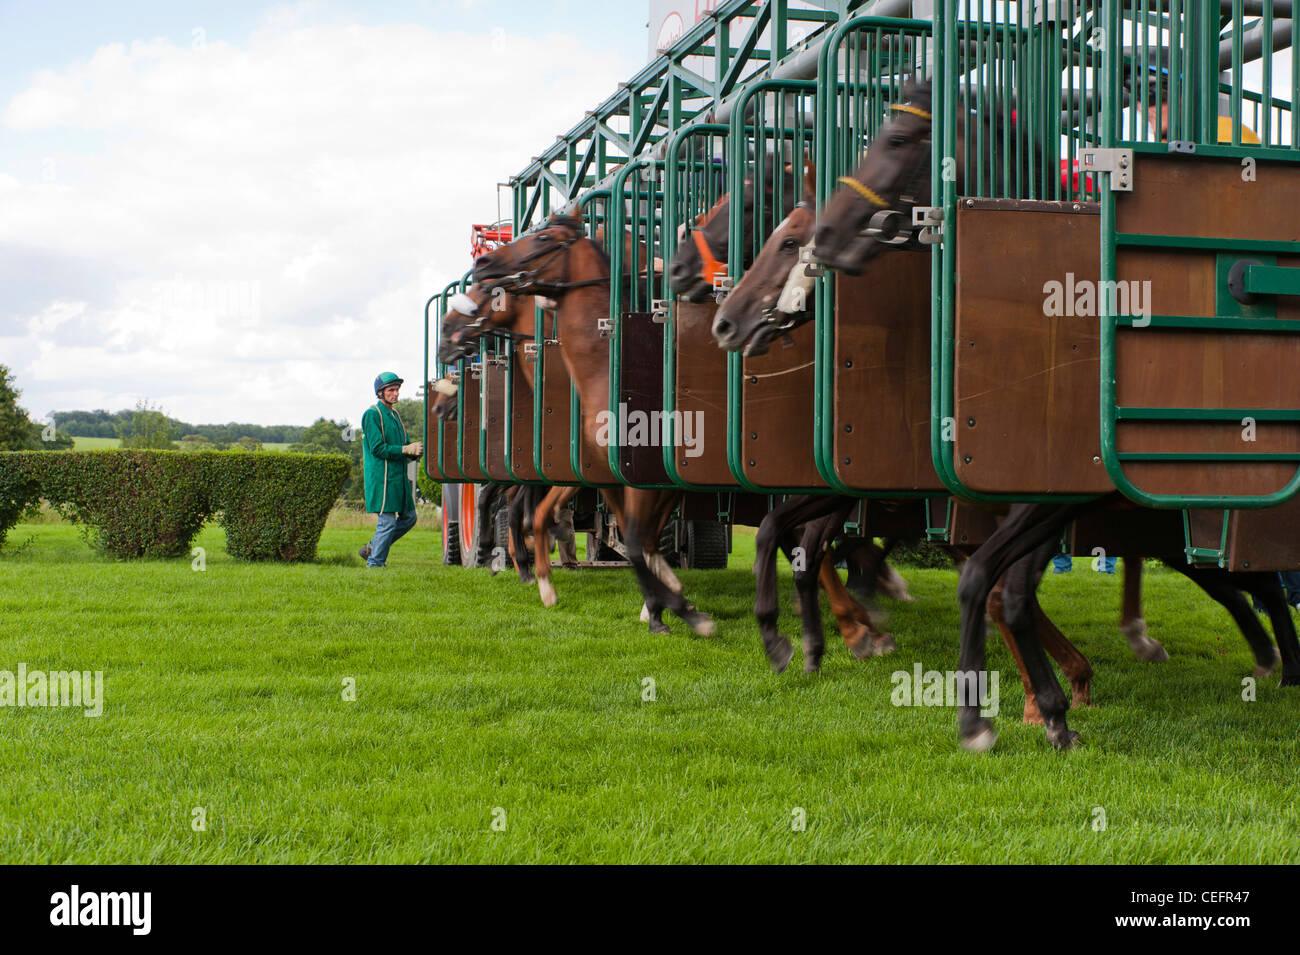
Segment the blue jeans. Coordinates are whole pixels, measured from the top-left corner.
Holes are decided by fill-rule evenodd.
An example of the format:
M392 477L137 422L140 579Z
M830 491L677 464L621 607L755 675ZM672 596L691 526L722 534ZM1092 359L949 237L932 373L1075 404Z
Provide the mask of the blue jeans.
M1059 554L1052 558L1054 573L1066 573L1072 570L1072 556L1065 554ZM1101 566L1097 568L1100 573L1115 574L1116 557L1107 557L1102 560Z
M371 542L371 554L367 561L368 568L385 567L388 554L393 543L407 532L415 525L417 517L415 509L401 514L382 513L378 516L376 532Z

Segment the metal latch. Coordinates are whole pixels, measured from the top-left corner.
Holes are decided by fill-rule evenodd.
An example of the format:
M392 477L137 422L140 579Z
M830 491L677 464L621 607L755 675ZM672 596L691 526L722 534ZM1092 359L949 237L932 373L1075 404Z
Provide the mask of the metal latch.
M929 206L912 206L912 228L916 231L918 241L923 244L930 245L942 244L943 238L943 211L941 207Z
M734 286L734 282L731 275L716 275L713 280L713 290L716 302L720 305Z
M471 377L475 380L481 379L482 375L482 367L481 363L472 363L470 369Z
M822 277L825 273L825 268L816 257L815 252L815 248L811 244L806 246L801 247L799 251L799 262L804 265L804 275L813 278Z
M1088 148L1081 151L1080 172L1100 173L1105 172L1110 174L1110 187L1112 191L1132 192L1133 188L1133 151L1129 149L1120 149Z
M523 357L525 361L531 362L536 360L539 346L537 342L536 341L523 343Z
M605 338L613 334L615 326L614 320L607 317L598 319L597 326L600 337Z
M663 324L667 322L670 312L670 301L666 299L654 299L651 304L651 319L653 323Z

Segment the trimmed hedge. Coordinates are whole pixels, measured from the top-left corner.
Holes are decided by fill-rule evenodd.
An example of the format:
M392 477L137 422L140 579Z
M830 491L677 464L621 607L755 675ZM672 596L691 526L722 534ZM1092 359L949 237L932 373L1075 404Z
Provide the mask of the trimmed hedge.
M188 556L193 540L210 512L208 473L201 456L172 452L136 450L104 450L84 452L33 452L29 460L40 484L41 496L88 529L88 539L96 549L120 558Z
M0 547L4 544L9 532L29 506L39 502L39 483L36 478L23 469L14 467L0 467Z
M343 455L236 453L214 454L214 501L220 509L219 519L226 533L228 552L239 560L311 561L315 558L316 548L327 517L352 469L349 459Z
M239 559L312 560L326 516L349 472L349 459L340 455L313 455L260 452L186 452L142 450L103 450L84 452L17 452L0 454L0 542L26 506L42 496L88 530L88 540L101 551L122 558L189 556L192 542L205 521L216 513L227 532L227 550Z

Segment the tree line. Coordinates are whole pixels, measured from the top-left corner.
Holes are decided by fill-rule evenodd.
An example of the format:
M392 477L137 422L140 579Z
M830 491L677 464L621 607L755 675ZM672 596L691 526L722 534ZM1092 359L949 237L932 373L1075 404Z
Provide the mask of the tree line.
M267 426L248 423L194 424L163 415L169 431L177 441L188 435L197 435L216 445L232 446L245 437L261 443L292 443L300 440L305 429L302 425L275 425ZM91 411L78 410L53 412L52 417L58 430L75 437L113 438L122 436L123 430L130 434L134 429L134 417L142 409L138 407L112 412L103 409Z

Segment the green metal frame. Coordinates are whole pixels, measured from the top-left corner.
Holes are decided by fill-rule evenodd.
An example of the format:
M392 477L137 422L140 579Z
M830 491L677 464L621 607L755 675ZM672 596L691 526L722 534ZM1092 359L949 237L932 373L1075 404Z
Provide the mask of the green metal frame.
M674 258L678 245L678 229L684 226L687 235L693 227L696 216L709 210L726 190L725 186L711 187L708 181L717 172L726 173L726 137L730 130L729 124L696 121L675 132L667 141L664 156L664 207L662 221L662 242L665 267ZM665 280L664 297L670 300L664 339L664 411L669 417L669 439L663 450L664 464L667 473L675 485L686 489L726 491L733 490L734 486L696 484L686 479L677 467L675 418L677 377L676 366L677 296ZM700 137L705 141L707 159L703 162L688 151ZM688 180L702 178L705 188L683 189L683 179ZM712 155L720 142L725 155L718 157ZM721 169L715 169L715 157L722 160Z
M622 471L619 421L622 366L621 360L625 315L631 312L651 312L655 301L663 297L667 281L662 275L657 278L653 268L656 257L667 263L664 247L663 190L660 180L663 170L662 163L652 158L641 157L624 164L614 176L611 183L606 249L610 260L610 317L612 324L609 357L609 411L613 422L607 452L609 467L617 479L628 486L670 488L673 483L653 484L636 483L625 477ZM628 244L618 240L625 235L629 236Z
M1102 0L1083 0L1078 6L1079 30L1065 30L1062 20L1034 19L1023 5L1017 7L1018 20L988 21L983 1L978 3L975 20L960 20L964 0L936 0L934 20L935 60L931 186L932 201L942 209L942 244L932 247L931 454L939 478L952 494L967 500L996 503L1087 500L1093 495L978 492L963 483L957 473L951 423L955 422L957 345L955 331L957 182L944 174L945 159L956 159L958 112L989 118L1002 136L987 142L982 122L971 123L974 134L963 138L964 195L1032 199L1095 200L1093 182L1084 175L1061 182L1061 162L1073 163L1082 147L1095 141L1099 61L1088 41L1097 22ZM1026 165L1035 165L1038 182L1024 180L1019 171ZM1000 167L985 161L1000 146Z
M817 83L813 80L760 79L745 86L734 99L727 142L729 153L727 170L729 194L741 197L747 176L754 178L753 234L747 238L752 251L756 253L782 218L783 198L777 190L769 207L752 169L766 143L799 142L800 150L815 147L815 129L804 124L802 100L815 94ZM746 490L788 494L826 491L820 488L765 487L754 484L744 475L743 382L743 357L737 353L728 353L727 415L728 464L739 485ZM747 240L744 231L744 204L732 201L729 205L728 274L734 286L743 276ZM797 122L792 126L762 123L765 112L762 98L767 94L776 94L778 103L782 105L792 96L797 109ZM791 187L797 194L802 188L801 169L795 168ZM779 160L773 164L778 184L782 179L782 165ZM748 115L752 103L754 118Z
M902 84L897 81L905 66L926 76L930 62L923 39L933 37L931 20L874 17L867 15L850 19L835 26L821 49L817 83L815 155L818 205L822 207L838 187L837 177L852 173L863 145L871 139L883 118L878 95L885 92L884 102L898 102ZM835 274L826 271L818 281L815 300L816 374L814 450L819 473L832 489L847 494L872 494L869 490L850 488L839 479L835 466L834 447L836 423L834 413L835 367ZM886 38L912 38L921 52L907 65L891 51L893 44L882 42ZM867 63L882 67L882 75L873 75L869 84L847 78L850 72L861 72L865 51ZM939 493L886 491L891 498L945 496ZM841 56L859 69L849 68L843 80L838 73Z
M1104 147L1133 149L1135 188L1140 189L1141 155L1169 155L1169 146L1138 126L1139 111L1168 109L1168 139L1195 143L1193 158L1252 158L1259 162L1300 162L1300 135L1292 123L1291 143L1272 142L1282 125L1272 126L1273 109L1284 110L1300 99L1300 73L1292 73L1291 103L1273 98L1271 64L1271 10L1266 11L1263 80L1258 102L1271 104L1264 112L1261 144L1242 144L1241 123L1244 91L1243 13L1241 0L1234 0L1230 19L1231 83L1219 82L1222 20L1215 0L1186 0L1166 23L1170 36L1169 90L1163 98L1159 86L1152 101L1144 83L1138 109L1129 109L1128 124L1123 123L1122 76L1125 65L1144 76L1151 70L1151 52L1144 44L1126 58L1121 43L1123 5L1117 2L1108 8L1102 125ZM1300 409L1130 407L1117 405L1116 351L1119 328L1185 328L1224 332L1242 331L1300 334L1300 320L1280 320L1250 313L1220 293L1215 316L1155 315L1146 317L1112 314L1109 296L1098 295L1101 317L1101 425L1103 462L1112 481L1130 499L1150 507L1261 508L1283 503L1300 490L1300 452L1119 452L1116 445L1119 423L1126 420L1203 422L1243 420L1300 422ZM1223 494L1153 494L1137 486L1128 476L1124 463L1137 461L1234 462L1298 462L1296 473L1281 490L1265 495ZM1220 253L1219 279L1224 278L1224 252L1276 254L1300 252L1300 243L1124 233L1117 230L1116 194L1107 175L1102 191L1102 281L1116 281L1119 247L1152 247L1212 250ZM1252 288L1269 294L1293 294L1300 271L1266 266L1254 270ZM1220 96L1227 91L1233 143L1219 144ZM1293 66L1299 53L1295 47L1297 21L1292 20ZM1189 561L1195 556L1189 537L1187 542ZM1222 562L1226 540L1216 559Z

